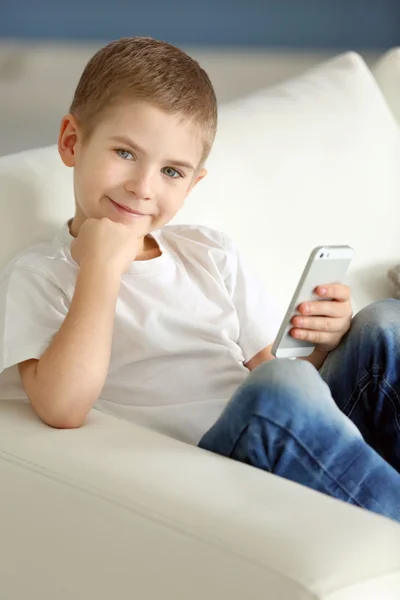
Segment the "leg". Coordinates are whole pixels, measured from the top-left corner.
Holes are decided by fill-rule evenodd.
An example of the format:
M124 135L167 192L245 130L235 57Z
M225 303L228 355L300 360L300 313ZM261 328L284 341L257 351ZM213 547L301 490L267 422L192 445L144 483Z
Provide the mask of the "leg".
M376 512L400 521L400 475L369 446L364 441L358 429L337 407L326 384L312 365L300 360L273 360L256 367L237 391L218 420L200 441L198 446L273 473L350 503Z
M400 473L400 300L385 300L370 305L358 313L353 320L351 329L338 348L329 355L320 372L323 378L329 386L334 400L339 407L358 427L367 443L371 446Z

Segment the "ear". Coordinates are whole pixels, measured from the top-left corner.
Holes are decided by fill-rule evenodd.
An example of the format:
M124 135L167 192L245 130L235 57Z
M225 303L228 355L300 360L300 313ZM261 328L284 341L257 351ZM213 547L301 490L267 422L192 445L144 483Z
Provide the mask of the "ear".
M58 143L58 150L61 158L65 165L69 167L75 167L77 149L80 143L81 135L78 122L74 116L70 114L66 114L61 121Z
M197 173L194 178L187 191L186 196L187 197L194 187L207 175L207 171L205 168L201 168Z

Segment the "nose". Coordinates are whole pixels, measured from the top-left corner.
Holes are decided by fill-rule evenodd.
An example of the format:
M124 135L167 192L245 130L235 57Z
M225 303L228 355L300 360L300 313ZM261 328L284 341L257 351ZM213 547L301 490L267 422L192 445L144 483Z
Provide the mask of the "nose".
M136 169L134 175L133 173L125 183L125 190L130 194L134 194L137 198L145 200L151 199L152 195L152 176L149 170L141 169Z

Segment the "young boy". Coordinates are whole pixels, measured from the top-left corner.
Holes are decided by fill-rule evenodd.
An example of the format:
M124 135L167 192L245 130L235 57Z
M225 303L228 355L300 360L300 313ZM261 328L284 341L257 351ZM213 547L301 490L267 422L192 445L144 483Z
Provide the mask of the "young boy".
M148 38L126 38L107 45L90 60L79 82L69 113L62 120L59 138L59 152L64 164L74 168L75 215L51 243L35 246L13 260L0 277L2 344L0 351L0 371L16 363L34 412L46 423L57 428L79 428L93 407L303 484L353 504L400 520L400 334L399 303L391 301L375 304L358 314L350 328L352 313L349 289L343 285L322 286L317 292L335 300L301 305L302 316L294 318L292 334L317 343L315 351L308 360L274 360L270 350L276 330L269 300L244 266L232 242L222 233L200 226L165 226L182 206L189 192L206 175L204 164L215 137L217 122L216 98L209 78L196 62L176 47Z

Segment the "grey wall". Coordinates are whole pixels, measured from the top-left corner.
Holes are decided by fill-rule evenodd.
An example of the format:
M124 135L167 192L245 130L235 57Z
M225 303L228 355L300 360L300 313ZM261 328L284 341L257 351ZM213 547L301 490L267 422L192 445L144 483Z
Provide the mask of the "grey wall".
M123 36L148 35L183 45L243 45L302 48L384 48L400 44L400 0L146 0L31 0L0 0L0 37L91 40L106 41Z

